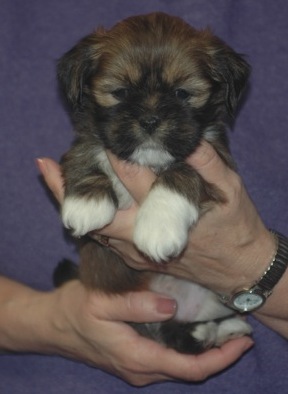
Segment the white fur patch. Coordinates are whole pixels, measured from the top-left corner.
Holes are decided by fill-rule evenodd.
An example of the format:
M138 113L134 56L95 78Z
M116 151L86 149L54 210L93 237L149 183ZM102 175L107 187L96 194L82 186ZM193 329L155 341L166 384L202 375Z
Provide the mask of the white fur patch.
M234 317L234 318L227 319L221 322L218 327L217 338L215 344L216 346L220 346L227 341L234 338L240 337L245 335L249 335L252 333L252 329L250 325L244 320L238 317Z
M149 286L150 290L169 296L177 301L177 310L175 316L176 321L193 322L210 320L231 315L231 310L220 302L219 301L217 296L211 291L199 285L184 279L177 278L169 275L161 274L157 274L152 279Z
M116 210L114 204L107 197L100 200L71 197L67 197L64 201L62 208L62 219L65 227L72 230L74 236L81 236L86 234L90 231L102 228L113 220Z
M196 339L200 342L203 342L205 348L209 348L215 345L215 344L217 340L217 333L218 327L217 323L216 323L212 321L210 322L209 322L197 325L196 328L191 331L191 336Z
M106 173L112 183L114 192L116 193L118 199L119 209L126 209L130 206L131 206L133 200L131 196L123 184L116 175L112 167L105 151L103 150L97 154L97 157L100 168Z
M217 133L213 128L209 128L205 130L205 132L204 136L205 140L210 141L208 142L213 142L219 138L219 133Z
M195 338L199 341L203 343L205 347L209 348L213 346L220 346L231 339L241 337L245 335L250 335L252 331L251 326L239 317L234 317L229 319L223 320L220 324L212 321L205 323L200 324L196 326L196 328L191 331L191 336Z
M162 148L159 144L149 141L144 143L138 148L134 151L130 158L130 160L139 164L139 165L146 166L158 169L161 168L165 168L175 160L167 151Z
M194 322L197 318L205 300L211 293L210 291L201 286L183 279L181 279L168 275L162 274L158 274L153 276L149 286L149 289L155 292L169 296L177 301L177 310L174 317L177 321L190 322Z
M214 346L219 346L231 339L251 334L252 330L251 326L244 320L240 317L236 316L230 317L233 312L219 301L218 297L211 291L195 283L163 274L156 274L150 282L149 289L155 292L169 296L177 301L177 310L174 317L175 320L190 323L199 322L190 332L191 336L203 344L206 349ZM221 322L213 321L219 318L224 318Z
M231 309L226 306L221 302L219 300L217 295L213 292L207 289L205 289L207 292L206 296L202 303L201 308L195 320L198 321L202 321L211 320L219 318L222 318L231 315Z
M157 262L165 261L180 254L187 242L189 229L198 219L199 214L198 209L183 196L173 191L162 186L155 186L150 192L139 210L136 220L134 232L134 241L139 250Z

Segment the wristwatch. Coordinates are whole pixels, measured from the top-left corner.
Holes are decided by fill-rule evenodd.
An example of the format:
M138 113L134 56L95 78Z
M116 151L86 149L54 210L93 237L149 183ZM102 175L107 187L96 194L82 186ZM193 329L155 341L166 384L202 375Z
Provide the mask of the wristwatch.
M288 239L281 234L273 230L270 230L274 235L277 241L277 250L272 261L260 279L254 283L254 284L251 288L240 291L231 296L223 295L219 295L221 301L229 307L241 313L254 311L262 306L266 300L272 293L275 286L281 278L286 270L288 265Z

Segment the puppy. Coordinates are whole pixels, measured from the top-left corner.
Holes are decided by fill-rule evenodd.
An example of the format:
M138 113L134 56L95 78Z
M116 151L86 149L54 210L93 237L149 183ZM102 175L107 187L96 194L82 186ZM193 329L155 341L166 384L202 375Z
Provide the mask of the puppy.
M62 209L63 224L77 237L81 237L93 230L102 228L112 221L117 210L127 208L131 203L131 197L112 169L106 155L106 150L110 150L120 159L150 167L157 174L157 178L138 212L134 232L134 242L139 251L159 265L179 255L186 246L189 231L202 215L215 204L225 203L225 196L214 186L204 181L185 161L203 140L209 141L228 166L234 167L229 151L225 127L227 119L234 114L236 107L249 75L249 67L245 60L208 30L198 31L179 18L160 13L131 17L117 24L110 30L99 29L81 41L59 60L58 73L61 86L71 110L71 117L77 133L77 137L71 149L63 157L62 166L65 183L65 197ZM178 302L178 309L174 320L165 323L133 325L139 332L181 352L197 353L214 346L219 346L230 338L251 333L251 327L220 302L215 294L195 284L163 274L137 271L130 268L111 250L84 236L80 250L81 259L80 278L87 287L99 289L107 293L121 293L132 290L149 289L173 296Z

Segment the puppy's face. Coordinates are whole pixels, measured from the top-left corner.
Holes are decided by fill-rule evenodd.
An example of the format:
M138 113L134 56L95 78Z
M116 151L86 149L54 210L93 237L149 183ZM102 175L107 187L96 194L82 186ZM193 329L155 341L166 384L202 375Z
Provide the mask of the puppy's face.
M61 59L59 66L59 77L73 112L78 132L97 136L105 147L112 150L118 157L135 161L145 165L162 166L173 160L182 160L192 152L206 133L213 133L213 129L234 111L249 74L249 67L242 58L208 31L197 31L180 19L160 13L128 18L108 31L102 29L84 39Z

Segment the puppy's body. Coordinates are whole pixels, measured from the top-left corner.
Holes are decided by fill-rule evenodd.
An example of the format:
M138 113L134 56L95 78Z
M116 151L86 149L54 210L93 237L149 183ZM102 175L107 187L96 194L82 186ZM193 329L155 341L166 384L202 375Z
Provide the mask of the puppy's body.
M134 241L139 250L156 262L166 261L180 254L186 245L189 230L203 213L215 203L224 203L226 197L212 185L205 182L185 161L203 139L209 140L229 166L234 166L229 152L224 122L234 111L249 74L249 67L241 57L208 31L197 31L178 18L159 13L147 15L129 18L107 31L102 29L84 39L61 59L59 66L59 79L72 110L71 114L76 128L77 138L72 148L63 158L63 171L66 189L62 213L63 223L77 236L82 236L92 230L99 229L111 222L117 210L130 206L131 197L113 172L105 152L109 148L118 158L150 167L158 176L139 211L135 224ZM144 335L151 336L181 351L191 352L221 344L230 337L246 334L251 331L248 325L236 317L226 318L233 313L217 301L216 295L192 283L159 274L141 273L128 268L118 256L90 240L85 240L81 250L80 274L84 284L112 293L149 288L172 295L179 301L179 308L176 318L182 324L173 322L137 327ZM194 303L202 308L191 307ZM185 295L179 298L179 292Z

